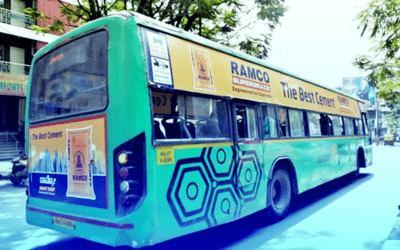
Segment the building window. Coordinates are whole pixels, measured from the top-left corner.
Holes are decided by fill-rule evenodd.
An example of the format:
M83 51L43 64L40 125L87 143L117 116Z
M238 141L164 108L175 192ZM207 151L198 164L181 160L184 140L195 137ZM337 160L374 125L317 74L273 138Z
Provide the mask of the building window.
M1 43L0 46L0 61L4 61L4 47Z

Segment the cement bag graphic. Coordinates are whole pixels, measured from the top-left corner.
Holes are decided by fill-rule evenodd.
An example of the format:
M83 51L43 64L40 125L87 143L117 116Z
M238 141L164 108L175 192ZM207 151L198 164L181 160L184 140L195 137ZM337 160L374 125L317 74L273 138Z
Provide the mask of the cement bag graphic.
M67 129L67 150L68 160L68 182L67 197L73 197L96 200L94 192L93 185L92 166L91 162L92 126L82 128L74 129Z

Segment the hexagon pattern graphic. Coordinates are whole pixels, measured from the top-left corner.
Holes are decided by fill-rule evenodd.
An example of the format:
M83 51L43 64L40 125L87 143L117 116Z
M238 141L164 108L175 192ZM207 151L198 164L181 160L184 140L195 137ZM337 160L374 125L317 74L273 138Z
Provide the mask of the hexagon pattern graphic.
M205 150L205 154L204 156L214 178L218 181L229 180L231 179L235 163L236 156L235 151L233 147L224 147L226 148L218 147L210 147Z
M247 202L254 200L256 198L262 173L259 161L255 151L243 151L241 156L237 160L236 151L233 147L210 147L208 148L203 148L200 157L181 159L177 161L167 194L167 200L176 219L180 226L187 226L195 223L206 222L209 227L231 221L239 217L242 206Z
M212 202L210 212L210 217L211 215L213 225L217 225L221 224L225 222L231 221L237 218L239 213L240 207L240 202L234 189L233 185L222 186L217 188L216 192L214 192L214 197L212 198Z
M201 221L206 221L208 225L210 222L206 215L208 205L212 191L211 180L207 169L202 158L190 158L179 160L176 165L172 180L167 193L167 198L175 217L181 226L189 225Z
M236 185L241 197L246 201L251 201L255 199L257 194L261 178L262 171L256 153L253 151L248 151L243 153L238 162L236 172Z

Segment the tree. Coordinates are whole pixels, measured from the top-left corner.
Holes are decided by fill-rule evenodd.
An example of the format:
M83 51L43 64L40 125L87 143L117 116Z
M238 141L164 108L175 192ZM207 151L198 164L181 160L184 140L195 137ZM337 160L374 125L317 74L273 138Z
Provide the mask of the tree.
M375 46L370 50L373 54L369 55L361 55L355 59L354 64L360 68L369 72L368 78L372 86L376 87L380 98L384 99L392 103L398 103L400 100L400 59L399 55L400 43L400 0L373 0L368 4L368 8L360 12L357 17L360 23L358 28L362 29L361 36L365 35L366 33L370 32L370 39L375 40Z
M400 130L400 119L399 121L400 113L400 103L391 105L391 111L388 113L387 118L389 128L392 134L396 134L396 132L399 128Z
M238 0L126 0L77 0L77 5L66 4L60 0L56 0L60 3L61 14L66 18L68 26L77 27L82 24L101 17L106 16L112 11L119 11L124 10L135 11L155 19L196 34L231 47L235 47L249 54L259 58L267 58L270 47L271 34L286 9L283 5L284 0L252 0L255 2L250 6L246 6ZM33 30L40 32L61 34L65 32L65 27L63 22L57 17L53 17L53 23L45 27L33 26ZM31 8L26 8L25 13L38 20L49 20L51 18L44 14ZM254 29L255 25L263 25L262 32L258 34L253 30L253 34L242 38L241 31Z

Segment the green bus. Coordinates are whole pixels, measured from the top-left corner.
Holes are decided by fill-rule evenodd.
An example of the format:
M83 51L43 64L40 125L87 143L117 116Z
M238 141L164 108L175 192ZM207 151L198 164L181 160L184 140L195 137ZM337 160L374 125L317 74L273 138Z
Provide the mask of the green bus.
M133 12L121 12L86 24L64 35L38 52L33 59L28 86L26 123L27 149L30 171L26 217L29 224L48 228L93 241L113 246L128 245L134 247L150 245L233 221L266 208L269 219L277 221L287 215L293 196L345 175L359 173L359 169L372 164L372 152L368 132L366 107L362 101L284 71L255 58Z

